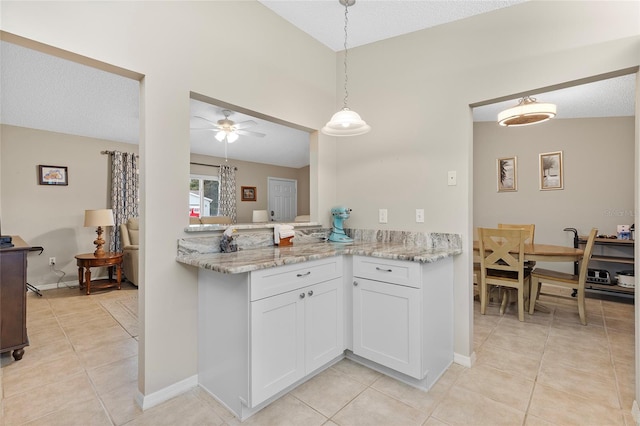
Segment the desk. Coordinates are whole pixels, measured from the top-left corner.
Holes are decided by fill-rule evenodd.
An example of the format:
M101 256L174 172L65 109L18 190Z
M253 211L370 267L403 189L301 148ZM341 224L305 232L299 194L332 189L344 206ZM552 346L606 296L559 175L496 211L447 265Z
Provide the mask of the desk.
M93 283L94 289L102 289L116 287L120 291L121 283L123 253L106 252L104 256L96 257L93 253L89 253L76 255L78 269L79 287L81 291L86 286L86 294L89 295L92 288L90 267L108 267L108 272L109 278L107 282ZM115 267L117 271L117 281L113 283L113 268Z
M574 262L580 260L583 256L583 250L571 247L545 244L524 244L525 260L547 262ZM479 245L477 241L474 241L473 245L474 253L474 262L480 262L479 249Z
M26 279L27 255L31 246L18 236L12 236L13 247L0 249L0 353L12 351L13 358L17 361L23 358L24 347L29 345L26 323Z

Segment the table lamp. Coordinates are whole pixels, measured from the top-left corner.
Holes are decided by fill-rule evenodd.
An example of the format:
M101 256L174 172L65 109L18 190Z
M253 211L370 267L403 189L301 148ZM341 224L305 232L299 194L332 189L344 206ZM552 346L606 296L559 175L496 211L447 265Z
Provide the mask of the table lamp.
M99 209L97 210L85 210L84 227L97 227L96 234L97 232L97 238L94 242L96 249L94 253L95 257L101 257L105 255L103 248L105 241L102 237L103 231L103 226L114 226L114 221L112 209Z
M252 222L257 223L265 223L269 221L269 219L267 210L253 210L253 213Z

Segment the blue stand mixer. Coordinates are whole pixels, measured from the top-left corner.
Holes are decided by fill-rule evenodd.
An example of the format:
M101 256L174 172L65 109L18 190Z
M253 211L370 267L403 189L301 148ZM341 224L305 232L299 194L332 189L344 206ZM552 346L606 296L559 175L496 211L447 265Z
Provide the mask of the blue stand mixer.
M329 241L343 243L349 243L354 242L352 238L348 237L344 231L343 221L349 218L352 210L346 207L335 207L331 209L331 213L333 218L333 224L332 231L329 237Z

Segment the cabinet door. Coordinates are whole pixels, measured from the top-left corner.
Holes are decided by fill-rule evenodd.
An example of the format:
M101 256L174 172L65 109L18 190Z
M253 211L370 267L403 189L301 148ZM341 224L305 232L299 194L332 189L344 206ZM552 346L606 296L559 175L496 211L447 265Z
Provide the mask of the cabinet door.
M251 407L255 406L303 377L305 373L304 366L304 298L307 293L303 289L251 302Z
M343 286L342 279L334 279L329 281L311 286L306 288L307 295L305 301L305 369L307 374L322 366L341 354L344 350L343 323Z
M353 310L353 353L412 377L420 379L420 349L421 345L420 330L420 290L418 289L360 278L355 278L354 284L353 301L354 305Z

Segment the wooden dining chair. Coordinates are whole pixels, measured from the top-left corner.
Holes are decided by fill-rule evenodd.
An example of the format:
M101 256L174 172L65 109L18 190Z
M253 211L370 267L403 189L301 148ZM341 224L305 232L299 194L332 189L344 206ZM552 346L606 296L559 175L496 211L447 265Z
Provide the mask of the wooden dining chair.
M529 299L530 271L524 268L524 242L528 237L527 231L520 229L500 229L478 228L478 239L481 265L480 276L480 292L481 314L485 314L489 296L489 286L497 286L517 290L518 317L520 321L524 321L525 299ZM508 292L506 292L501 308L502 315L508 303Z
M587 325L585 303L585 284L588 270L588 266L593 250L595 240L597 233L597 229L593 228L590 233L585 247L583 257L580 263L580 267L579 274L577 275L546 269L536 269L531 273L532 280L529 313L534 314L535 302L541 293L541 284L570 289L577 289L577 300L579 317L583 325ZM562 298L573 299L573 297L545 293L543 294Z

